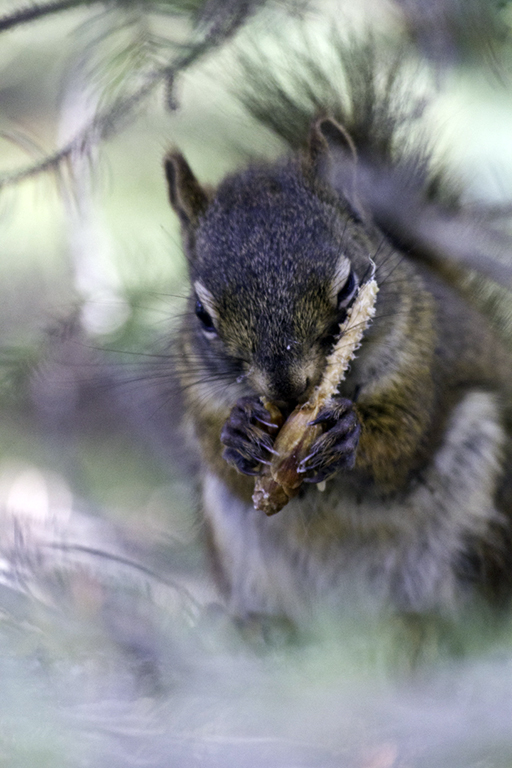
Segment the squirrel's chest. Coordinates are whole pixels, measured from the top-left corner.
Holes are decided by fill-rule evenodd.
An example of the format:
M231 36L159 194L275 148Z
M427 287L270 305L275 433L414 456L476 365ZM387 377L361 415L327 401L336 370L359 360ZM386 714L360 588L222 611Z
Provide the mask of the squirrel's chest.
M392 600L410 608L438 602L443 591L442 602L452 601L453 583L447 576L450 570L450 544L439 530L429 531L429 524L418 524L417 511L408 499L379 500L349 491L340 494L334 483L331 490L321 494L312 487L303 498L294 500L276 516L270 518L234 497L223 483L212 475L205 479L204 509L213 531L213 540L229 589L230 608L236 613L283 613L295 619L300 618L320 600L341 606L361 593L378 604Z
M300 498L293 499L281 512L269 519L233 493L216 474L206 474L204 485L204 512L212 533L212 543L228 588L228 599L233 612L283 613L294 618L303 615L306 608L323 599L340 607L356 593L363 592L378 605L390 603L400 608L420 611L451 607L461 594L457 574L457 559L471 538L483 541L488 537L491 526L500 519L493 502L504 437L503 429L497 423L494 398L480 391L467 395L457 408L444 442L421 477L399 496L378 498L371 492L344 481L343 476L327 482L327 490L322 494L312 487Z

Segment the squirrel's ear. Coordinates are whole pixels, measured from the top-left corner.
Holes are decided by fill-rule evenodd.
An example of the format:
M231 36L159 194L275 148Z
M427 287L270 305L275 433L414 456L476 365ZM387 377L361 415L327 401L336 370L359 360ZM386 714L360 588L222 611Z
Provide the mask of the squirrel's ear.
M165 157L164 165L168 186L168 192L171 205L179 217L182 224L185 228L196 227L199 217L205 212L208 205L208 196L197 180L183 155L177 151L173 151Z
M329 117L323 117L318 119L312 124L309 135L309 154L312 165L317 167L330 156L343 154L347 160L351 160L355 166L357 163L357 152L353 141L347 130L335 120Z
M341 151L349 155L354 162L357 162L357 152L353 141L347 130L340 124L332 118L320 118L314 125L314 127L325 143L330 152Z
M364 218L363 206L358 194L358 157L356 147L350 133L334 119L329 117L323 117L318 119L312 124L309 136L309 152L311 165L318 176L329 184L346 199L356 217Z

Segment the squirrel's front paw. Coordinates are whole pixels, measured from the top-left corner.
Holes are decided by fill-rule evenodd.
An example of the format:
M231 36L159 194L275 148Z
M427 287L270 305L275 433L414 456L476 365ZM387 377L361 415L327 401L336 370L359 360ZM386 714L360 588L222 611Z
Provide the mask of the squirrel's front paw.
M273 451L274 435L278 430L278 426L272 423L270 415L257 396L248 396L240 399L233 408L222 429L220 438L225 447L223 454L223 458L243 474L255 476L262 474L263 465L269 465Z
M332 399L328 407L324 408L312 423L324 426L326 431L314 442L308 454L299 465L298 470L303 476L304 482L319 483L327 479L342 469L353 469L361 431L361 425L352 401L345 398L337 397Z

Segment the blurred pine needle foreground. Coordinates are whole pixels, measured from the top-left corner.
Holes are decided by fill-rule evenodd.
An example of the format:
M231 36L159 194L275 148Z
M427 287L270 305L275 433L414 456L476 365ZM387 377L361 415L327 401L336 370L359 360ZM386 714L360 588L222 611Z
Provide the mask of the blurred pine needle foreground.
M198 519L193 457L186 457L176 431L169 341L184 310L187 289L177 226L168 208L161 161L170 145L180 146L201 178L212 183L251 158L275 158L293 140L300 114L290 120L290 136L275 136L270 117L256 114L245 67L249 60L272 72L276 62L286 71L289 53L331 48L335 27L354 39L369 34L385 50L407 49L421 102L425 93L425 124L431 121L439 157L465 185L464 204L484 203L497 214L496 244L508 243L506 225L512 194L512 5L506 0L220 0L51 0L40 2L2 0L0 11L0 220L2 225L0 379L0 767L237 767L289 768L510 768L512 764L512 622L495 622L483 607L472 608L422 639L421 652L412 664L403 628L393 617L347 604L342 621L320 612L307 637L296 637L286 626L240 627L226 612L211 582ZM509 329L511 315L504 288L483 297ZM510 264L500 256L495 271L510 275Z

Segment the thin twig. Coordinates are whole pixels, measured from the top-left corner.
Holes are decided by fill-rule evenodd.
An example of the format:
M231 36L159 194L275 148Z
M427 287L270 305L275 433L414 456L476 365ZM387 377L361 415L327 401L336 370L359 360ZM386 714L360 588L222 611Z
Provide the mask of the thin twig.
M40 19L45 16L67 10L99 2L99 0L54 0L50 2L37 5L34 4L17 10L0 18L0 33L11 29L19 25Z
M266 4L260 0L260 3L248 2L236 13L230 13L232 2L227 7L219 5L215 15L211 20L200 19L197 29L201 37L197 42L185 47L172 64L157 68L150 73L141 87L129 96L120 98L110 107L94 116L80 132L65 145L51 154L47 155L41 160L4 176L0 176L0 189L49 170L57 170L74 155L84 153L94 143L108 139L119 132L124 121L128 120L136 109L153 91L158 84L165 82L172 87L177 75L193 64L209 51L220 46L236 33L254 11L256 6ZM58 2L36 7L41 9L55 6L55 11L78 3L78 0L58 0ZM172 103L172 99L168 97L168 103ZM5 24L9 17L4 17Z

